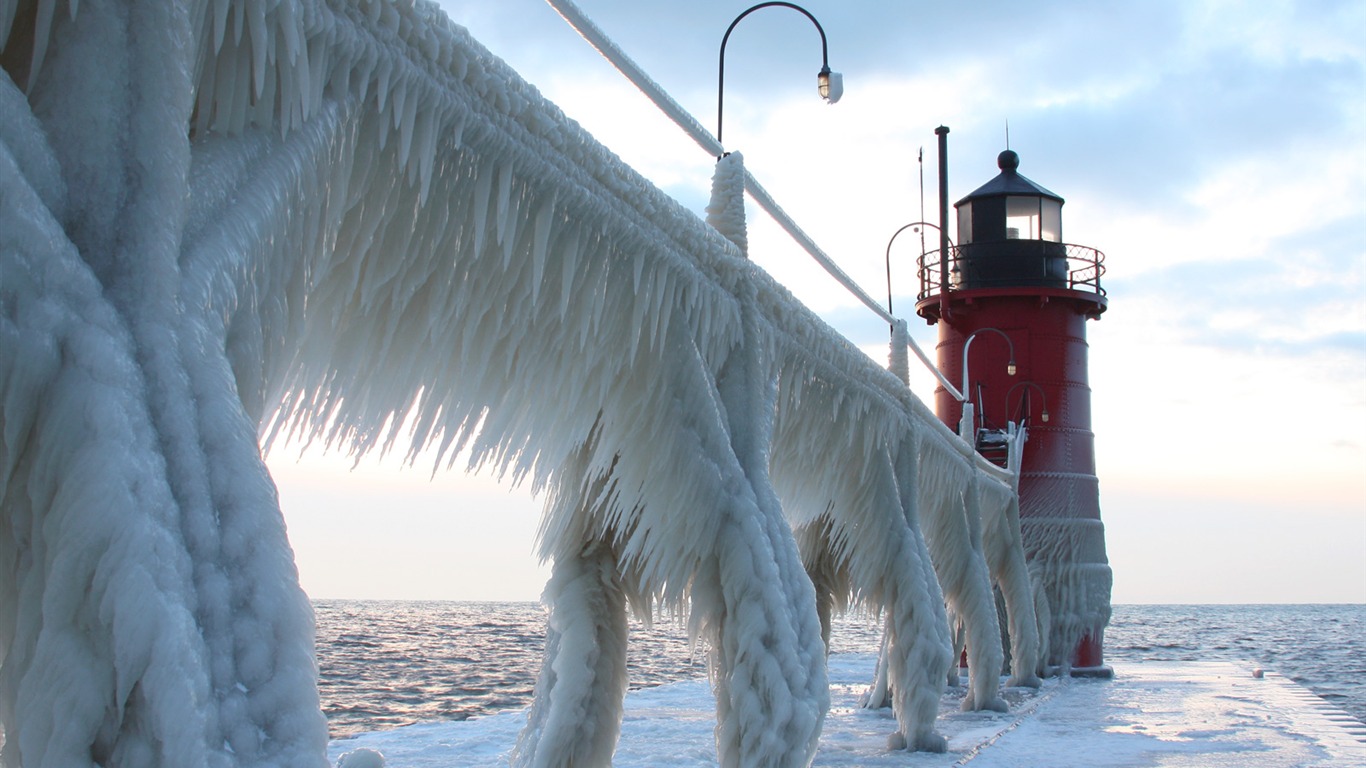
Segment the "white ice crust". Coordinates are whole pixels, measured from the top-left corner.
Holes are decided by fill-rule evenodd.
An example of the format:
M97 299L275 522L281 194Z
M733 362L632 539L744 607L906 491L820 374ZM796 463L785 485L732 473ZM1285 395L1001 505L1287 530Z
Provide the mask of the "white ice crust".
M1018 508L1008 483L974 464L971 452L907 389L745 259L738 156L718 169L717 230L643 180L427 2L210 0L195 3L0 0L0 548L0 763L16 766L325 766L326 728L316 693L311 610L299 582L261 447L285 435L359 455L374 451L459 453L548 493L540 546L554 565L547 664L516 758L523 765L600 764L615 747L625 686L625 610L684 609L710 654L722 765L807 765L829 703L820 611L851 597L885 612L891 695L904 744L943 749L932 722L953 652L944 599L964 621L983 675L972 683L976 706L992 706L1001 656L990 578L1002 584L1013 612L1035 595L1018 563Z

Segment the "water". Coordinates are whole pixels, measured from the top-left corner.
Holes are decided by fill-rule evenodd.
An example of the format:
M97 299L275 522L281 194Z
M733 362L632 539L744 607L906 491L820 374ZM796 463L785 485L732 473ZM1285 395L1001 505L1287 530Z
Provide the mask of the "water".
M375 601L316 601L317 638L321 696L333 739L425 721L457 720L529 705L544 646L545 611L539 604ZM1116 606L1105 638L1108 661L1176 661L1221 659L1242 662L1282 673L1366 723L1366 605L1233 606ZM628 666L633 689L706 675L703 653L694 654L681 625L665 620L648 627L632 622ZM834 652L876 652L880 638L880 623L862 615L838 618L832 642Z
M321 696L332 739L424 721L461 720L510 708L523 708L530 703L543 655L546 612L538 603L366 601L314 601ZM648 628L632 620L627 672L633 689L706 675L705 655L692 652L685 629L672 621L657 621Z
M1110 660L1153 660L1186 661L1217 659L1249 663L1281 674L1306 687L1359 720L1366 722L1366 605L1116 605L1106 634L1106 657Z

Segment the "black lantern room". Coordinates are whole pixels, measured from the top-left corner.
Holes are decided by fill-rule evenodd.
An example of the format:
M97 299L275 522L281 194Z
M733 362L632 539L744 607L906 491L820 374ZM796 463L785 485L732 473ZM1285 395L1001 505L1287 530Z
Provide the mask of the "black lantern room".
M1019 157L1014 151L1005 150L998 157L999 175L955 204L959 242L950 280L953 290L1023 286L1069 287L1066 249L1062 240L1061 209L1064 199L1018 173Z

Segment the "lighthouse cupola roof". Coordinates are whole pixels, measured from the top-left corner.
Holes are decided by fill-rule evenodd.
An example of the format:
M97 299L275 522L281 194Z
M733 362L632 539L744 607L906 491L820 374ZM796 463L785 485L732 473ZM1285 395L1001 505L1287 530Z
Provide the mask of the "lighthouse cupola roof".
M1008 195L1026 195L1054 199L1060 204L1064 202L1063 198L1017 172L1020 161L1018 153L1008 149L998 154L998 166L1001 172L997 176L956 203L955 207L978 198Z
M957 212L959 244L1019 240L1062 242L1061 211L1063 198L1019 173L1019 155L1008 148L997 156L1000 174L955 204Z

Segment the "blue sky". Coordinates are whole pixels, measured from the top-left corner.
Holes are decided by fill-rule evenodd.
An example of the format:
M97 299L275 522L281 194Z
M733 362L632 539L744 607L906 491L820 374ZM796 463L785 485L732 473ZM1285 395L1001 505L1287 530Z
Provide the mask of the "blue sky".
M1022 173L1066 198L1063 239L1105 251L1110 311L1088 326L1098 469L1116 602L1366 602L1366 91L1366 5L1359 2L926 3L813 0L804 4L827 31L831 67L845 75L845 97L830 107L814 93L820 41L809 20L783 7L760 10L739 24L728 43L724 137L784 208L873 296L887 295L883 256L893 231L920 217L918 150L925 148L925 211L935 216L934 126L950 126L950 200L956 200L992 177L1008 124ZM532 555L539 503L490 479L399 468L395 459L350 461L283 450L271 457L305 588L318 597L536 599L548 572ZM699 214L705 206L713 162L540 0L444 1L448 13L628 163ZM717 47L728 24L750 3L580 0L580 8L704 125L715 132ZM822 316L882 362L887 327L834 284L798 248L750 209L751 255ZM912 306L917 242L903 235L893 252L894 304ZM916 321L911 329L924 348L933 349L934 329ZM932 387L923 376L912 387L926 398Z

